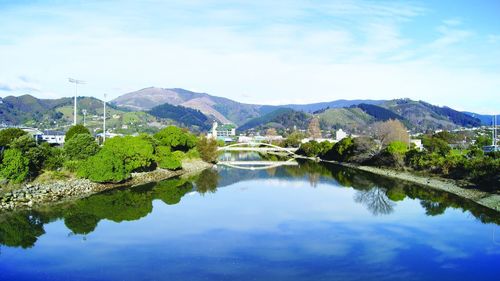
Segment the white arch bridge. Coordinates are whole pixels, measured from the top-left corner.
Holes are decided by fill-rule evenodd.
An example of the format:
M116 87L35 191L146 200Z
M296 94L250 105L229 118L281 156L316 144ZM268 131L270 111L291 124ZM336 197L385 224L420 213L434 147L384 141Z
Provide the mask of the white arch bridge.
M298 149L299 148L284 148L276 145L265 143L251 142L247 142L245 143L237 143L218 148L219 151L245 151L268 152L285 152L291 155L295 155L299 156L295 153Z
M269 153L282 153L293 158L286 161L233 161L229 160L223 161L219 161L218 164L234 168L250 170L257 170L268 169L277 167L282 166L294 166L298 165L294 158L300 157L300 156L295 153L299 148L284 148L273 144L252 142L248 142L246 143L238 143L218 148L218 151L247 151Z

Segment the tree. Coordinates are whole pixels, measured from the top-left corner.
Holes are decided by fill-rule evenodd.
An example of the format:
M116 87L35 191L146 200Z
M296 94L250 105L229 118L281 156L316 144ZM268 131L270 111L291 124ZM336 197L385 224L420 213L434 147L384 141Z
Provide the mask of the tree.
M278 134L275 128L269 128L268 130L267 128L266 135L269 136L277 136Z
M24 181L28 177L29 173L29 168L30 160L23 154L21 150L17 149L9 149L5 151L3 161L0 167L0 176L11 181L15 183L20 183Z
M186 130L181 129L175 126L169 126L159 131L153 137L158 141L159 145L166 146L170 147L172 151L176 150L180 150L186 152L190 149L196 146L197 140L195 136L190 133Z
M77 134L64 143L64 151L68 160L85 160L90 157L94 155L99 151L99 147L95 140L91 135L87 134Z
M397 141L408 143L409 141L409 136L406 128L400 121L392 119L384 122L377 122L373 124L372 128L374 137L381 142L382 146L384 147L388 145L392 142Z
M65 137L65 142L69 141L70 139L76 135L81 134L86 134L91 135L90 131L84 126L80 124L78 124L73 126L66 132Z
M475 145L480 148L484 147L482 146L487 146L492 145L492 138L486 135L481 135L477 137L475 141Z
M203 160L210 163L214 163L217 161L218 155L218 148L217 141L214 139L209 139L204 136L202 136L198 141L197 145L197 149L202 159Z
M321 134L319 119L317 117L313 117L310 122L308 128L308 134L310 138L314 139L318 139L322 137Z
M431 153L436 153L442 156L444 156L450 152L451 148L448 143L444 140L438 137L430 136L424 136L422 143L425 149Z
M306 138L304 137L306 136L302 133L296 131L296 132L291 133L284 141L283 144L284 147L299 147L301 143L302 139Z
M6 129L0 130L0 147L5 147L9 145L14 140L22 136L27 135L27 132L24 131L18 128L8 128Z

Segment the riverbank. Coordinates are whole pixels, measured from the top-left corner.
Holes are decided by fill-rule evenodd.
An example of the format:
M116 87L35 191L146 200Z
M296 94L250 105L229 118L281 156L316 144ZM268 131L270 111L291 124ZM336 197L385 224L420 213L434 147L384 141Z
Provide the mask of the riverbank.
M459 186L456 181L449 179L434 177L417 175L413 173L369 166L356 165L351 163L346 163L319 159L319 161L335 164L372 173L375 174L407 181L415 183L439 190L448 192L473 201L485 207L492 209L496 211L500 211L500 195L486 192L475 189L469 189Z
M211 167L213 165L200 160L189 159L182 162L182 169L175 171L160 169L148 172L137 173L133 173L131 178L123 183L109 184L94 183L87 179L72 178L41 183L30 183L24 184L19 188L0 195L0 210L9 210L26 208L30 208L41 205L59 202L70 201L77 199L82 198L107 190L125 186L132 186L155 182L178 176L194 174Z

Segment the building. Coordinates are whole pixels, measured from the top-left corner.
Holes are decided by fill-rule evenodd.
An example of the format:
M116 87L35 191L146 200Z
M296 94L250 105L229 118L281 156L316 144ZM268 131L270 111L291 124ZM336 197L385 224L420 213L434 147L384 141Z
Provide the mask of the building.
M335 138L336 142L337 142L348 136L348 134L341 129L340 129L336 131L336 135Z
M60 131L48 130L44 130L42 136L41 135L42 140L50 144L59 145L63 145L65 141L65 133Z
M420 139L410 139L410 145L412 144L416 146L414 147L420 151L423 151L424 147L423 148L422 140Z
M209 138L217 139L218 140L222 140L226 142L230 142L235 140L236 134L236 126L232 124L224 124L219 126L218 122L215 121L210 132L207 136Z

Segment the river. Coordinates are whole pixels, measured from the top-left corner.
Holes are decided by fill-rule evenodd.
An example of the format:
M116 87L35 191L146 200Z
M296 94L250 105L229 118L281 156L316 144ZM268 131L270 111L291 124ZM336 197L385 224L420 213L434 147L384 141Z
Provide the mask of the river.
M33 210L0 214L0 280L495 280L500 276L500 214L447 193L346 168L306 161L268 169L240 169L221 165L190 178L178 178L141 186L112 190L73 202ZM250 153L240 159L256 159Z

